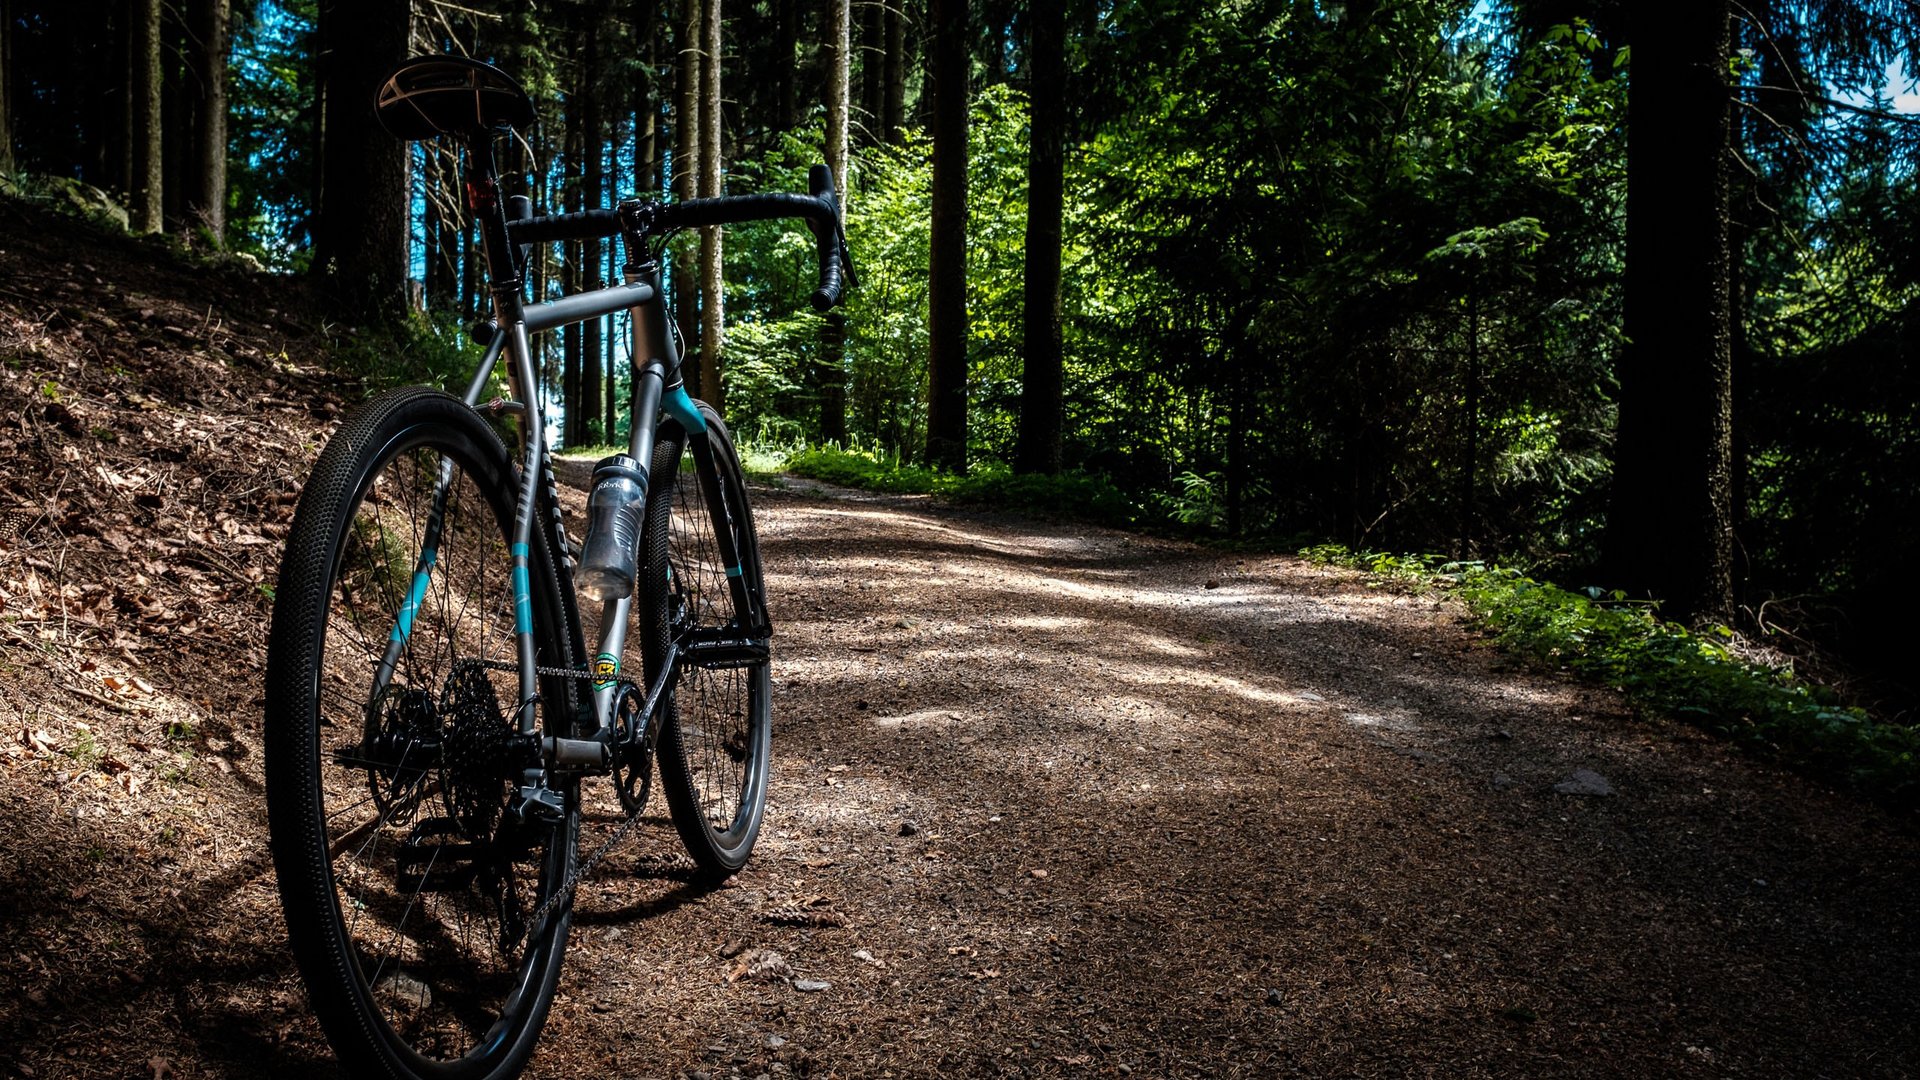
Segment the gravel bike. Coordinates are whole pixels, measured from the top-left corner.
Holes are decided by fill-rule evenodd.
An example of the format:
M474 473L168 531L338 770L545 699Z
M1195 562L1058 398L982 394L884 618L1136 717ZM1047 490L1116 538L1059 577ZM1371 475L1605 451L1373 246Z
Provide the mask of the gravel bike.
M488 346L463 398L421 386L381 394L351 412L328 442L302 492L279 574L266 669L266 775L271 847L292 950L323 1030L352 1074L416 1078L495 1078L516 1075L528 1060L556 990L578 882L639 821L656 763L674 826L701 876L723 878L746 863L762 824L770 758L770 626L754 523L737 454L721 416L689 395L679 374L681 348L661 294L660 257L665 238L683 228L779 218L804 219L816 237L821 270L812 305L825 312L853 278L830 171L815 165L808 194L764 194L535 216L529 199L502 195L496 142L534 121L534 105L515 80L485 63L426 56L401 65L377 92L376 115L400 139L452 136L464 150L467 202L479 225L494 314L475 332ZM631 442L596 467L584 548L570 544L547 447L530 334L624 310L631 312ZM626 261L623 283L538 304L522 295L530 245L568 239L620 236ZM609 777L620 807L617 829L595 852L581 858L582 789L592 777ZM597 649L586 652L577 588L600 609ZM480 401L503 357L512 400ZM638 639L639 671L629 661L629 627ZM517 435L518 461L501 435Z

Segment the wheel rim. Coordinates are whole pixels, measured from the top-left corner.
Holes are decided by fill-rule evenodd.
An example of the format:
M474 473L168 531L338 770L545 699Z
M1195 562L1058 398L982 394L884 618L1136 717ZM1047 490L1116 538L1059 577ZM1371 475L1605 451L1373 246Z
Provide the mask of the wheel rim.
M479 450L458 438L417 432L392 444L346 512L332 566L316 686L318 780L338 931L364 1007L376 1017L387 1045L419 1069L457 1074L506 1054L539 995L529 992L557 956L555 919L545 929L526 926L533 910L564 873L573 826L527 832L514 829L503 811L510 788L513 728L505 704L516 700L514 629L504 494L478 477ZM433 528L433 493L445 461L450 465L450 483L433 563L422 587L417 558ZM387 687L374 696L387 645L402 624L406 632Z
M765 661L745 667L683 667L673 693L672 712L676 745L687 772L698 815L719 848L730 851L750 841L758 820L757 810L766 779L768 665ZM705 497L690 454L683 457L674 492L668 547L669 588L668 623L670 636L681 645L713 633L746 634L735 622L728 578Z

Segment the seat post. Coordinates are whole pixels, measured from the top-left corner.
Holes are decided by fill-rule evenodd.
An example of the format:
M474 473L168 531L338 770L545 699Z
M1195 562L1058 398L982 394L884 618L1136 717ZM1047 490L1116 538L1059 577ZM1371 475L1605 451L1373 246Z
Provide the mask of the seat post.
M493 301L496 326L509 327L523 320L523 284L507 231L506 208L500 195L498 171L494 151L494 132L472 135L465 140L468 164L465 188L468 206L478 223Z

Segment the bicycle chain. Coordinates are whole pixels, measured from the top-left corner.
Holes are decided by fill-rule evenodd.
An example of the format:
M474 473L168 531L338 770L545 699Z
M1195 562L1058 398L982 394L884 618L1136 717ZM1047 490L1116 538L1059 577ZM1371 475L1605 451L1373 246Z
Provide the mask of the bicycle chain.
M544 676L602 681L590 670L547 666L535 666L536 675ZM478 662L488 670L516 673L520 670L517 662L497 660L483 660Z
M552 910L565 900L570 898L581 880L618 844L628 836L639 821L642 807L635 810L621 827L586 860L570 871L567 877L556 891L534 911L527 921L528 928L540 927Z
M529 928L538 927L554 908L572 896L582 878L592 871L607 854L630 834L637 825L644 807L636 809L613 835L590 856L571 870L561 885L532 913L526 922ZM536 666L536 674L542 676L600 681L588 670L545 666ZM486 660L479 662L488 669L506 672L517 672L519 668L516 662Z

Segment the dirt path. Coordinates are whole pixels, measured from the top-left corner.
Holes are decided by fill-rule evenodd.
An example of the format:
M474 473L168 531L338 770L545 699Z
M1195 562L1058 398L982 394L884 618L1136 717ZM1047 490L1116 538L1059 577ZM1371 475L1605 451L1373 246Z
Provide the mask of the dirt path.
M1437 600L1372 591L1354 576L1113 533L966 514L920 501L792 489L759 491L759 515L778 622L776 772L767 831L752 866L727 887L701 894L676 879L670 827L658 819L584 885L560 1001L529 1075L677 1076L1910 1075L1920 1067L1920 963L1911 916L1919 846L1910 827L1744 759L1679 725L1628 718L1612 695L1508 668ZM225 694L238 719L209 743L231 765L174 788L160 818L65 778L48 810L20 753L8 758L4 890L0 1076L333 1076L283 950L261 822L257 736L246 727L248 669ZM795 980L728 977L760 948L779 951ZM1605 780L1611 796L1557 793L1582 768Z
M1629 719L1613 696L1505 668L1435 600L1371 592L1352 576L1093 530L984 519L910 500L762 493L769 584L779 603L777 778L764 847L734 885L708 895L603 874L537 1071L558 1076L574 1065L620 1075L835 1073L842 1075L1666 1075L1910 1075L1920 1062L1911 1004L1920 988L1911 909L1916 843L1871 813L1732 755L1684 727ZM737 948L774 948L815 993L764 980L724 984ZM1610 797L1556 792L1580 768L1604 778Z

